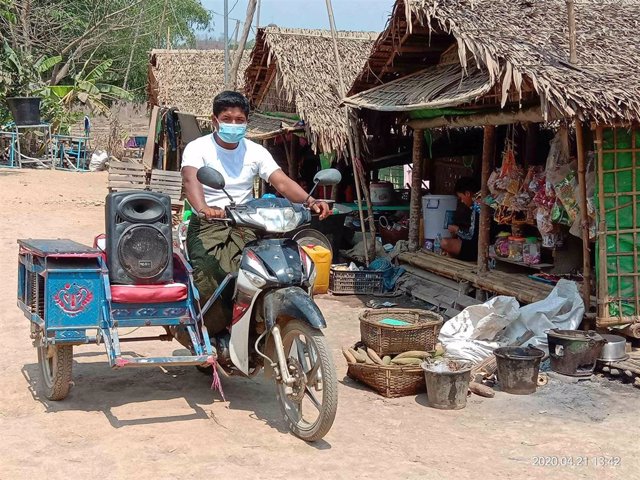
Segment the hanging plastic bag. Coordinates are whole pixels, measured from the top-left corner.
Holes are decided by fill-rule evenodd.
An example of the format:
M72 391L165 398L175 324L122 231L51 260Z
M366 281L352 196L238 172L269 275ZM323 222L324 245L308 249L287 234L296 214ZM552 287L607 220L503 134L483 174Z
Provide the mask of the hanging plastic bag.
M562 180L554 185L554 188L557 198L566 212L568 219L568 225L571 225L579 216L580 212L576 193L578 190L578 183L575 170L570 169Z
M553 223L569 226L573 223L572 222L567 211L564 208L562 204L558 200L554 205L551 210L551 219Z

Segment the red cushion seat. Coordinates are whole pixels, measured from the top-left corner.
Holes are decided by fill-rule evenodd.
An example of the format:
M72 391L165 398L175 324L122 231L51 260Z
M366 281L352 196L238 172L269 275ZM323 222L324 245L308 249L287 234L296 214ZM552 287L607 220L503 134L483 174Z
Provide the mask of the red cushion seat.
M159 303L185 301L188 294L187 285L180 283L170 283L172 284L152 285L111 285L111 293L112 301L116 303Z

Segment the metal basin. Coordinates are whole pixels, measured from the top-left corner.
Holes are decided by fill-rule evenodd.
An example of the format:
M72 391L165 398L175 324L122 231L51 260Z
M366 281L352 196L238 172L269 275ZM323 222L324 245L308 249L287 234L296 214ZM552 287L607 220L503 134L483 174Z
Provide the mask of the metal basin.
M606 340L598 360L604 362L622 361L628 357L625 350L626 344L626 339L622 336L610 334L602 334L601 336Z

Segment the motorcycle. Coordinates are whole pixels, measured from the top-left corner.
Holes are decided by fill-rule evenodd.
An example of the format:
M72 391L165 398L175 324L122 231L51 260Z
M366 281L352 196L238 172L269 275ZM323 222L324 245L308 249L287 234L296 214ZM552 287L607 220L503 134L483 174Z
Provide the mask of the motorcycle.
M197 173L197 179L204 185L224 192L231 202L226 208L226 218L209 220L224 222L232 226L250 228L257 233L258 239L247 244L242 253L239 272L228 274L202 309L203 316L227 287L235 281L228 353L230 363L218 365L228 374L256 375L264 367L267 377L275 379L277 399L289 428L295 436L310 442L321 439L331 428L337 411L338 397L336 371L328 345L322 331L326 326L325 319L312 297L312 289L316 273L313 261L295 241L284 237L287 233L309 224L311 220L311 212L305 205L293 203L284 198L261 198L237 205L225 189L225 178L212 167L201 167ZM311 194L318 185L335 185L341 181L340 173L334 168L317 172Z

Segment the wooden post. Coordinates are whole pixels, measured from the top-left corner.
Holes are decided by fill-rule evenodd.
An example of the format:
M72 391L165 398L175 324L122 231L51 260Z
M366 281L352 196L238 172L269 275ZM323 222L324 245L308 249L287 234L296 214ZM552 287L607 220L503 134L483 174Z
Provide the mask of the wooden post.
M291 134L292 137L289 143L289 147L287 150L287 143L286 136L283 135L283 143L286 153L288 163L289 177L293 180L297 182L299 177L298 172L298 161L297 150L294 145L295 135Z
M539 132L539 123L528 122L525 124L526 136L525 144L524 165L526 169L532 165L536 165L536 161L537 147Z
M597 234L599 255L599 274L597 280L597 318L596 325L599 326L600 320L606 322L609 316L608 293L607 263L606 234L606 223L604 199L604 172L603 168L604 162L603 139L603 128L597 125L596 130L597 168L598 192L598 199L599 209Z
M578 177L580 197L580 205L581 229L583 249L583 276L582 295L585 306L585 313L589 312L591 293L591 265L590 254L589 223L588 206L586 188L586 175L585 160L584 135L582 122L577 117L575 121L578 171Z
M410 200L409 242L409 251L416 251L420 249L419 240L419 233L421 209L422 173L422 167L424 139L424 130L420 129L414 129L413 134L413 149L412 154L413 166L412 170Z
M488 271L488 251L490 239L490 230L491 222L490 207L483 201L489 194L488 181L494 161L495 149L495 142L496 126L487 124L484 128L482 160L481 177L481 209L479 222L478 253L478 268L480 273Z

